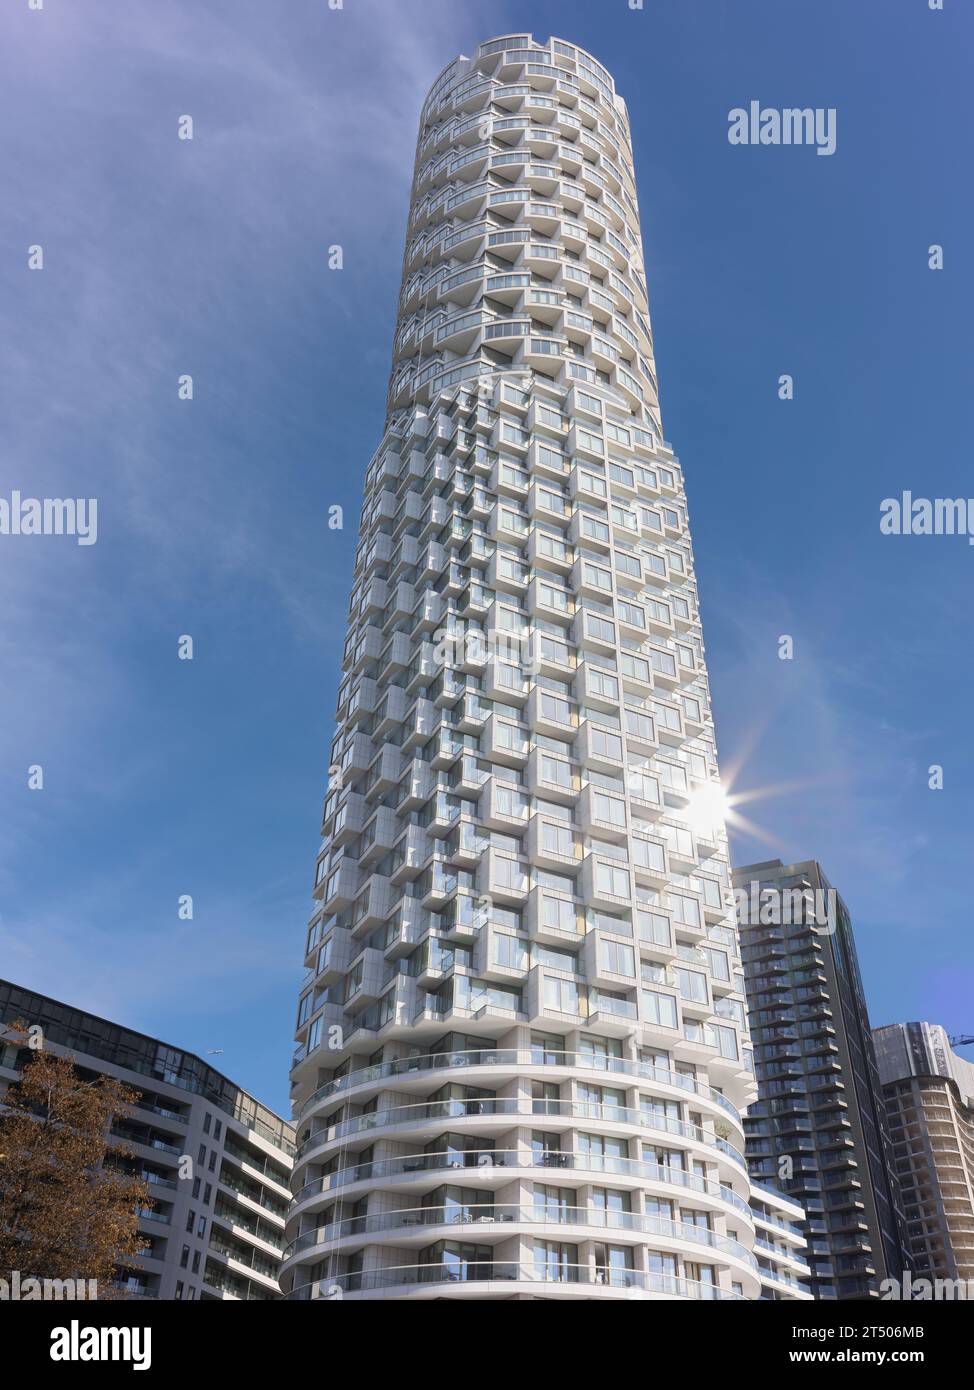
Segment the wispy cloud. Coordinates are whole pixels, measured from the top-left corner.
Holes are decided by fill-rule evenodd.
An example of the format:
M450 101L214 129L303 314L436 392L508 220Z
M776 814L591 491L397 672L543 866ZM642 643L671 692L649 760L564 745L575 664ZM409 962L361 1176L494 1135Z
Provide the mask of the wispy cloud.
M273 1022L288 1038L314 836L314 787L326 763L324 730L333 697L364 466L379 437L418 109L438 63L450 61L486 6L424 5L421 17L410 7L363 0L336 12L317 0L291 0L285 11L260 1L106 0L104 4L4 7L0 79L6 136L0 230L0 293L17 332L0 335L0 377L4 382L0 493L99 498L99 544L85 551L55 539L6 538L0 550L0 951L4 974L135 1025L168 1012L177 1020L240 1008L279 988L287 1001ZM199 658L191 670L177 670L176 637L195 633ZM196 927L175 921L176 893L194 891L199 907ZM289 741L296 708L306 722L300 763ZM328 274L328 246L345 246L346 271ZM27 765L44 765L44 792L27 791ZM327 531L328 506L345 507L345 531ZM194 401L178 401L177 377L193 374ZM27 270L27 247L44 246L44 270ZM194 140L176 138L181 115L193 116ZM389 292L370 293L379 265Z
M933 734L930 720L918 725L898 721L888 699L888 675L872 649L881 636L863 637L858 654L837 639L832 595L820 589L799 609L742 556L727 587L705 596L705 613L721 636L720 650L711 664L723 770L732 792L745 794L741 811L758 833L732 832L732 844L738 864L770 857L819 859L843 892L854 902L857 886L870 916L883 915L886 926L918 928L917 907L930 896L929 876L918 868L929 850L922 812L929 797L925 752ZM779 639L786 635L794 639L794 659L779 659ZM834 587L840 592L846 579L837 574Z

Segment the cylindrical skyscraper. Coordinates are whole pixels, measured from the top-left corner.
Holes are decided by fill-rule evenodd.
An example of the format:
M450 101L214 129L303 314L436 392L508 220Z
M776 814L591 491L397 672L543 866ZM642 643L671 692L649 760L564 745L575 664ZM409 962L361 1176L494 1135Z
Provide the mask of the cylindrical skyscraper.
M627 113L607 71L574 44L517 34L493 40L448 65L422 108L384 439L369 466L355 570L293 1072L299 1147L282 1285L292 1298L756 1298L759 1290L740 1108L754 1095L712 722L681 470L662 437Z

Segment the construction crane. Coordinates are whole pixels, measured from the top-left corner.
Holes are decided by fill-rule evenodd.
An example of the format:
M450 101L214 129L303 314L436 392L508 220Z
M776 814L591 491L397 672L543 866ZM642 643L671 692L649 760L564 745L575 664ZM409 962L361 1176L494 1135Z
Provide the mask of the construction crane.
M974 1044L974 1035L960 1035L947 1038L951 1047L965 1046Z

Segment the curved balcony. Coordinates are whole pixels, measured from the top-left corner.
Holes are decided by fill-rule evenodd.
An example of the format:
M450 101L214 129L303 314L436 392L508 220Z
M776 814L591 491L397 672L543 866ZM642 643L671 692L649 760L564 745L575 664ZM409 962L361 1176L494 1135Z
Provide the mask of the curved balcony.
M692 1077L648 1064L582 1053L557 1053L558 1062L525 1049L479 1049L397 1059L358 1070L324 1084L305 1100L297 1116L299 1122L308 1117L326 1101L339 1094L380 1089L386 1080L408 1078L421 1082L434 1073L462 1070L466 1079L472 1069L477 1079L484 1079L488 1073L502 1075L506 1073L562 1079L589 1074L600 1076L629 1077L636 1081L649 1082L691 1094L724 1110L743 1133L743 1121L740 1113L724 1094Z
M369 1134L374 1140L384 1135L411 1133L419 1137L446 1126L473 1133L510 1128L512 1120L530 1122L535 1126L542 1118L548 1128L572 1129L577 1121L600 1124L609 1132L629 1131L681 1138L709 1153L716 1150L746 1171L744 1155L726 1141L708 1133L700 1127L645 1110L581 1101L539 1100L517 1097L489 1097L425 1102L361 1114L310 1135L298 1146L295 1163L306 1162L311 1153L323 1159L325 1150L355 1136Z
M465 1152L461 1157L454 1150L352 1164L305 1184L293 1194L292 1218L325 1204L339 1189L351 1199L373 1187L393 1191L403 1186L430 1189L442 1184L445 1175L455 1179L464 1174L485 1188L502 1186L514 1180L538 1180L540 1168L548 1177L555 1167L560 1187L604 1182L608 1174L616 1185L644 1189L663 1198L680 1200L684 1193L690 1193L695 1204L717 1211L731 1209L753 1227L754 1219L749 1204L732 1187L683 1170L641 1160L594 1154L485 1149Z
M424 1243L458 1234L457 1227L463 1227L463 1235L480 1243L495 1243L520 1234L537 1235L540 1231L567 1240L606 1239L642 1245L651 1237L668 1247L674 1243L706 1248L707 1255L722 1256L757 1273L758 1263L752 1251L735 1239L701 1227L637 1213L605 1211L588 1207L544 1208L487 1202L475 1205L405 1209L331 1223L293 1239L283 1250L284 1265L311 1251L315 1260L339 1246L343 1249L374 1243L373 1237L387 1238L377 1243L405 1244Z
M402 1297L439 1298L448 1287L452 1295L461 1294L475 1299L525 1294L530 1297L561 1298L625 1297L744 1301L741 1294L669 1275L574 1264L459 1263L453 1264L395 1266L385 1269L339 1276L297 1287L286 1298L301 1301L311 1298L342 1300L347 1297Z

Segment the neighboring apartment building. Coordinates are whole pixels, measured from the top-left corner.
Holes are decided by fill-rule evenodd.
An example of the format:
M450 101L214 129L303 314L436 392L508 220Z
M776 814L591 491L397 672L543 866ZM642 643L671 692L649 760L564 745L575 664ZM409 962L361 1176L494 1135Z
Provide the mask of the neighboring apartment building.
M3 1026L19 1021L42 1028L47 1051L72 1057L79 1072L88 1080L102 1073L120 1080L141 1094L131 1116L119 1122L114 1131L132 1153L118 1165L148 1181L155 1206L140 1217L140 1230L149 1247L133 1267L119 1272L119 1286L132 1296L167 1299L270 1299L279 1297L278 1278L294 1148L294 1128L196 1056L6 981L0 981L0 1096L17 1077L31 1053L8 1039ZM188 1155L193 1161L193 1177L179 1177L180 1158Z
M450 64L432 86L421 114L384 438L368 466L322 832L297 1022L293 1093L299 1143L282 1285L292 1298L758 1298L761 1289L740 1112L754 1094L710 701L681 468L662 436L627 111L608 72L574 44L517 34L488 42Z
M902 1277L906 1248L905 1229L850 919L846 906L814 861L785 865L778 860L739 868L734 874L759 1099L747 1112L747 1152L752 1175L792 1196L805 1210L811 1286L816 1297L831 1299L878 1297L883 1279Z
M876 1028L873 1035L899 1181L902 1190L909 1242L918 1279L974 1280L974 1064L953 1053L944 1028L920 1021Z

